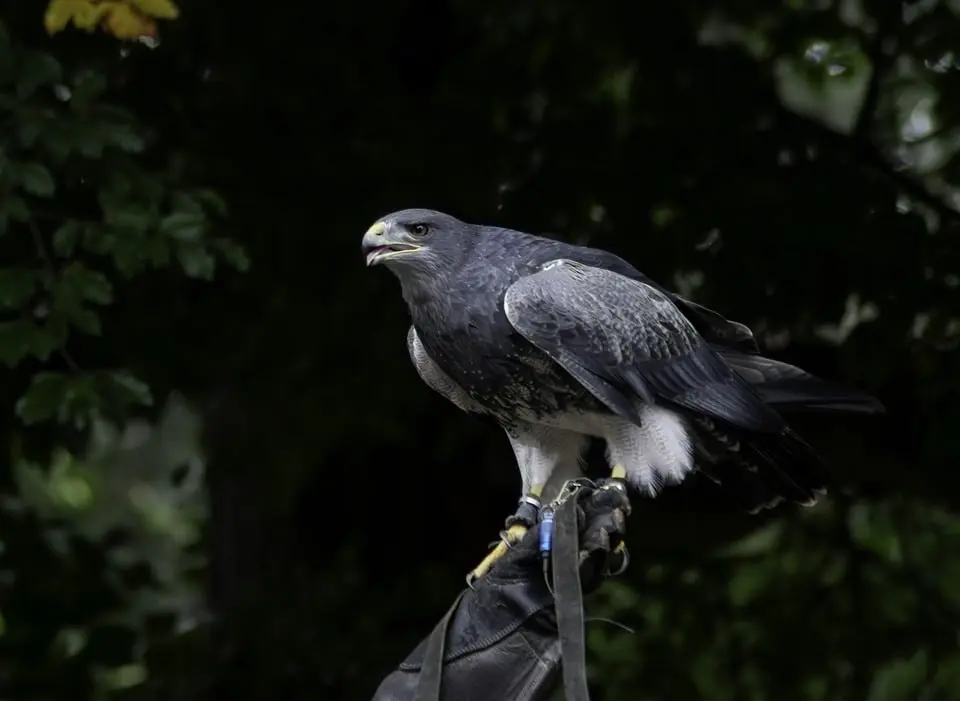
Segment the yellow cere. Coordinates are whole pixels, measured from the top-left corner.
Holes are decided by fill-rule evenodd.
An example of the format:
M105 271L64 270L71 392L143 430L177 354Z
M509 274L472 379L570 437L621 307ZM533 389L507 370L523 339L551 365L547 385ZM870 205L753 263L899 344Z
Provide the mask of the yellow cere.
M386 223L382 221L378 221L369 228L366 233L367 234L378 236L383 235L385 232L387 227Z

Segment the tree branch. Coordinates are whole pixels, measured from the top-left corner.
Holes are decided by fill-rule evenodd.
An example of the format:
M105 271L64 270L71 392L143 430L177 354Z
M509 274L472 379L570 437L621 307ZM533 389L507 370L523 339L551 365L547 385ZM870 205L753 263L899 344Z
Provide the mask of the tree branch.
M871 66L871 75L852 132L853 138L869 140L871 126L876 113L880 98L882 85L896 55L896 46L898 42L898 32L902 18L902 9L899 2L890 2L884 5L884 13L878 17L875 37L867 53Z
M843 153L860 164L885 178L894 186L913 199L925 205L942 218L960 226L960 212L931 192L919 177L899 168L891 162L869 141L854 134L849 135L838 132L812 119L794 112L779 102L781 115L788 124L805 133L825 147Z

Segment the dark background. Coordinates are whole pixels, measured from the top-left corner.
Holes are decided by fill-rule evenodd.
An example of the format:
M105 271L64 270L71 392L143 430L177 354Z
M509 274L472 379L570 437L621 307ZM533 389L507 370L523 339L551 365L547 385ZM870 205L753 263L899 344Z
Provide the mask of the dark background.
M882 420L798 419L796 425L831 461L838 485L817 508L746 517L697 479L636 505L629 526L632 569L590 598L588 612L633 626L633 635L598 620L588 624L590 669L596 700L953 701L960 692L960 427L958 341L960 326L960 217L954 209L960 174L960 80L956 4L944 1L525 2L454 0L249 4L184 0L179 18L160 22L159 41L129 42L99 31L44 32L42 3L3 2L0 49L0 445L4 458L0 519L0 695L10 699L368 699L379 682L440 617L514 505L520 480L501 431L465 417L420 383L405 353L406 313L392 275L364 267L358 244L365 228L388 211L413 206L440 208L464 219L541 232L614 250L659 281L753 327L767 353L878 395L890 409Z

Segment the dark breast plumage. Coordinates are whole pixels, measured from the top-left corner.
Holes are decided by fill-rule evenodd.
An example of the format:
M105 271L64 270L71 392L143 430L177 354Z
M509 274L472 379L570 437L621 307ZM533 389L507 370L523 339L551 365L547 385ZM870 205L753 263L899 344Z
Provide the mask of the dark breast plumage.
M424 348L431 359L481 407L502 422L528 417L554 416L572 410L586 411L603 410L602 405L558 365L514 330L503 310L503 297L505 290L533 264L502 269L492 279L488 268L484 270L485 280L484 290L470 289L470 270L464 271L460 289L449 289L443 297L412 307L413 324Z

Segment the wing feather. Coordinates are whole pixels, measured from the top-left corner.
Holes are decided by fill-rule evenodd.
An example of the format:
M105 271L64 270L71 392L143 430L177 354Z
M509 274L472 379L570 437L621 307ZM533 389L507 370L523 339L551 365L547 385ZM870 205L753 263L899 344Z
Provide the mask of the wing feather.
M695 329L666 294L646 283L606 270L563 259L544 264L541 271L517 280L506 292L503 306L508 320L521 336L548 355L601 401L626 419L637 422L637 402L662 404L706 416L741 429L768 433L779 432L785 426L779 414L765 404L746 382L733 372L701 338Z

